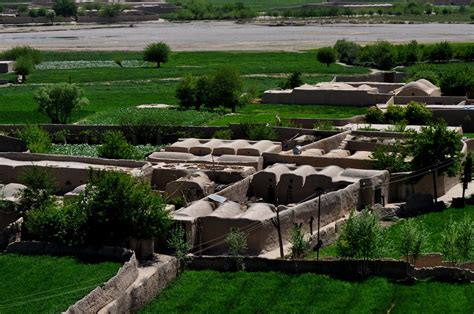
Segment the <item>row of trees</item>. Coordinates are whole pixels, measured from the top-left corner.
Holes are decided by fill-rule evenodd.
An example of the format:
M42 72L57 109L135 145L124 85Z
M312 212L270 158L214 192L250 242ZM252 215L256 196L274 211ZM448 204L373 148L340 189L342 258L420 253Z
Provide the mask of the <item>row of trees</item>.
M354 42L343 39L337 41L333 48L339 61L350 65L355 65L372 66L382 70L387 70L399 65L410 65L421 61L436 62L449 62L451 59L456 58L466 61L474 60L474 44L462 44L454 45L447 42L442 42L434 44L419 44L415 41L411 41L410 43L401 45L394 45L386 41L379 41L371 45L361 46Z

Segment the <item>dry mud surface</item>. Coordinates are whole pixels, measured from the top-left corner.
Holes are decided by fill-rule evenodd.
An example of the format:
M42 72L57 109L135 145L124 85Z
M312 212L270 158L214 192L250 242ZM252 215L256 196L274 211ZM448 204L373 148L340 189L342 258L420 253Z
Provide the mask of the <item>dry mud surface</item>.
M0 27L0 49L4 49L18 45L30 45L41 49L56 50L141 50L148 43L154 41L165 41L175 50L182 51L207 50L298 50L319 47L334 44L337 39L344 38L362 43L368 43L383 39L396 43L405 42L413 39L419 42L434 42L445 41L470 42L474 41L474 24L342 24L294 26L268 26L252 24L237 24L233 22L207 22L173 23L163 21L159 22L136 24L132 27L128 25L84 25L21 27Z

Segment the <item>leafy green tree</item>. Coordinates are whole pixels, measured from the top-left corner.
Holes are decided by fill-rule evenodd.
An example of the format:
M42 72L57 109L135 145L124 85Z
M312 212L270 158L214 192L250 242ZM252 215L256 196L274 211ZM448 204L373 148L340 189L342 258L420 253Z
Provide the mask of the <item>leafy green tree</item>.
M0 53L0 59L3 60L17 60L22 57L28 58L32 60L33 64L36 65L40 63L41 61L42 56L40 51L36 49L29 46L17 46L10 49L4 51Z
M451 60L454 54L454 50L452 46L449 42L445 41L444 42L438 43L433 45L432 47L428 48L428 59L432 62L447 62Z
M397 53L399 63L405 65L410 65L415 63L419 61L420 57L420 49L418 44L417 41L413 40L408 43L409 44L399 46L398 49L398 55Z
M188 109L196 105L196 80L191 76L193 75L188 74L179 82L176 88L176 97L178 101L181 108Z
M133 145L129 144L126 139L122 132L118 131L106 131L103 136L103 143L98 149L98 156L102 158L117 159L135 159L139 158L138 153Z
M472 175L473 161L472 157L471 152L469 152L466 157L463 163L463 169L461 177L461 182L463 186L462 199L465 200L465 192L468 187L469 184L472 180Z
M303 82L301 76L301 72L297 72L292 72L287 78L280 86L283 89L293 89L302 85L303 85Z
M226 108L230 108L234 114L237 106L242 105L241 100L242 91L243 87L243 82L239 72L236 68L232 67L223 67L216 71L213 77L212 82L212 93L211 100L213 107L222 106Z
M107 18L114 18L120 15L120 14L123 10L124 9L122 5L118 3L114 4L111 4L105 5L100 9L98 14L100 17Z
M367 110L366 118L366 122L371 123L377 124L384 123L385 121L384 113L379 109L375 106L371 107Z
M336 247L338 255L344 258L361 258L365 260L381 256L381 253L383 241L383 232L376 216L371 213L368 209L364 209L361 213L357 215L352 211L342 230L341 234L337 242Z
M437 170L439 174L446 173L450 176L454 176L459 173L460 168L461 154L460 150L461 146L461 135L454 131L448 129L446 123L438 123L423 128L418 132L413 132L408 141L407 150L412 159L411 163L414 170L432 167L441 163L448 163L449 160L453 162Z
M52 9L55 11L56 15L67 17L72 16L76 16L77 14L77 6L74 0L54 0L54 5L53 3Z
M387 170L392 173L410 171L411 169L410 164L405 161L407 156L407 154L402 145L398 142L390 146L382 145L378 146L372 154L372 158L374 161L373 165L374 169L383 170Z
M353 65L357 63L359 58L359 54L360 46L354 42L343 39L341 40L337 40L336 44L334 45L334 49L336 52L337 58L338 58L340 62L345 63L351 65Z
M166 43L162 42L157 42L159 43L154 43L148 44L144 50L143 55L144 53L144 61L155 63L156 63L158 68L160 68L161 64L161 63L165 63L168 61L169 57L171 51L169 46Z
M212 102L212 95L213 81L212 77L211 77L207 75L201 75L196 81L196 93L195 98L196 96L195 110L199 110L201 106L205 105L207 107L210 109L214 109L214 105Z
M48 10L46 14L47 19L49 20L51 24L53 24L54 20L56 17L56 12L53 10Z
M392 44L386 41L379 41L370 47L370 52L371 58L375 65L377 69L386 70L393 68L396 64L397 57L396 50Z
M34 95L34 100L39 104L38 111L45 114L50 118L52 123L58 123L65 124L71 121L72 112L89 103L88 99L83 96L84 92L80 87L74 84L62 83L58 83L39 88Z
M308 252L310 248L310 244L309 242L304 236L301 225L295 224L294 224L291 231L291 237L290 242L292 246L291 247L291 256L294 260L295 259L303 257Z
M465 69L447 71L443 72L441 76L440 83L440 87L444 95L453 96L463 96L474 97L474 78L472 74L470 69L466 67Z
M406 261L415 264L416 260L423 250L423 247L426 243L428 237L426 232L424 228L420 225L416 223L413 219L409 219L401 225L401 230L400 232L401 236L397 245L398 250L402 255L406 257Z
M335 51L333 48L329 47L325 47L317 50L317 59L318 61L327 65L327 68L328 66L336 61L336 56Z
M19 79L20 82L23 83L26 81L26 77L34 70L34 64L31 58L24 56L18 58L15 62L14 66L14 70Z

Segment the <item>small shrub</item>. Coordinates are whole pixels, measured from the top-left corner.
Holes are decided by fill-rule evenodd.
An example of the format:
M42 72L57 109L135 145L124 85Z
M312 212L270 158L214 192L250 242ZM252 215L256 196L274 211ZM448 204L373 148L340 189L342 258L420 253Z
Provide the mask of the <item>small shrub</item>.
M26 81L26 77L34 70L34 64L31 58L26 56L22 56L17 59L14 65L14 70L18 77L20 82L23 83Z
M353 210L343 227L342 232L337 242L336 247L339 256L346 258L361 258L365 260L381 256L381 252L383 240L383 235L381 227L376 216L371 213L368 209L364 209L359 215L355 215Z
M215 132L214 133L212 137L212 138L221 139L229 140L233 138L232 137L233 134L231 129L227 129L223 130L219 130Z
M366 116L366 122L375 124L379 124L384 123L385 117L384 119L384 114L380 109L375 106L368 108L368 110Z
M171 230L167 243L170 248L174 249L174 253L177 260L178 260L180 272L184 270L189 259L188 254L192 247L186 240L186 234L184 229L179 223L175 228Z
M237 269L244 270L245 266L243 262L243 257L242 255L246 252L247 248L247 235L243 232L238 229L231 228L225 239L225 241L228 246L228 252L229 256L233 257L236 264Z
M392 105L392 104L388 106L385 115L385 120L390 123L394 124L398 122L401 122L405 120L406 112L406 108L402 106Z
M397 245L399 252L404 256L406 256L406 261L414 264L418 256L420 255L427 240L427 234L423 227L415 222L413 219L409 219L401 225L401 236ZM412 258L410 261L410 257Z
M252 140L276 140L278 137L277 133L274 131L273 127L269 125L260 124L242 123L241 121L241 127L247 139Z
M137 152L134 146L128 143L122 132L118 131L108 131L104 133L103 139L103 143L98 149L98 153L99 157L103 158L116 159L138 159L139 157Z
M32 125L19 130L18 130L17 134L19 138L25 141L27 148L33 153L47 153L51 150L52 146L52 142L48 132L45 131L36 125Z
M301 76L301 72L292 72L287 78L285 81L280 84L280 88L285 89L293 89L302 85L303 85L303 82Z
M302 231L302 226L300 225L294 224L292 228L290 242L292 246L291 247L291 259L295 259L303 257L308 252L310 248L310 244L308 240L304 238L304 234Z
M327 121L322 121L318 122L313 125L313 129L318 130L334 130L335 128L332 124L331 122Z
M407 106L405 110L405 118L408 122L409 124L416 125L424 125L428 124L432 121L433 117L432 118L432 113L429 109L428 110L424 104L411 101Z
M21 191L19 197L20 201L17 207L18 212L22 214L27 213L33 210L38 210L52 205L53 201L53 194L56 190L56 184L51 176L50 169L39 167L34 167L24 171L20 177L20 182L26 186L27 188Z

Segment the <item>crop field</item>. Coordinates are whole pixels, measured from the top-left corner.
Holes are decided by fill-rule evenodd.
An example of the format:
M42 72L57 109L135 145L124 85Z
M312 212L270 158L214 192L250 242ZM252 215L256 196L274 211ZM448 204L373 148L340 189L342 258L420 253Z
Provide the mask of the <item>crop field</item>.
M265 90L277 87L289 73L304 69L304 82L313 83L331 80L334 74L353 74L368 73L368 69L361 67L348 67L335 64L328 67L316 61L315 55L313 51L297 52L177 52L172 54L169 61L159 69L142 61L142 54L138 52L113 52L43 52L43 61L29 77L27 83L20 85L16 84L2 88L2 99L0 103L0 123L47 123L48 118L36 111L37 106L33 97L34 91L44 84L64 82L76 83L85 90L85 95L91 103L73 114L72 122L97 123L119 123L124 112L134 111L131 107L142 104L167 104L176 105L175 89L179 79L189 73L196 75L211 73L221 66L231 64L239 69L244 77L244 89L261 93ZM236 118L225 118L221 121L212 122L223 113L200 113L196 116L196 112L166 112L162 110L152 114L158 123L175 124L179 123L194 125L208 124L219 125L234 122ZM292 111L292 117L318 117L319 113L308 108L302 112ZM0 75L0 79L14 80L14 74ZM243 108L243 114L256 114L250 109ZM267 109L273 119L277 113L274 109ZM337 114L343 115L346 110L342 109ZM267 119L260 115L259 120Z
M115 275L121 264L116 263L84 263L70 257L32 256L26 256L11 254L0 255L0 313L57 313L65 311L68 307L86 295L97 286Z
M422 226L428 233L426 244L423 249L423 253L441 252L441 237L440 235L449 221L461 221L466 215L474 221L474 205L469 205L463 209L449 208L441 212L434 212L412 218L408 218L414 220ZM393 258L397 259L401 257L394 246L402 240L401 226L407 221L405 219L401 219L400 221L385 229L386 233L384 238L386 239L385 241L383 250L385 257ZM324 248L320 251L320 256L336 256L336 245L331 245ZM309 259L316 258L316 253L312 252L308 257Z
M350 282L332 279L328 277L313 274L291 275L271 272L267 273L222 273L211 271L186 271L167 288L150 304L140 311L140 313L390 313L472 313L474 309L474 285L449 284L432 282L425 282L408 285L397 284L381 278L372 278L362 282Z
M53 144L51 151L48 153L54 154L75 156L94 157L98 157L98 147L101 145L81 144ZM136 145L135 148L142 156L144 161L145 156L157 150L159 148L149 144L147 145Z

